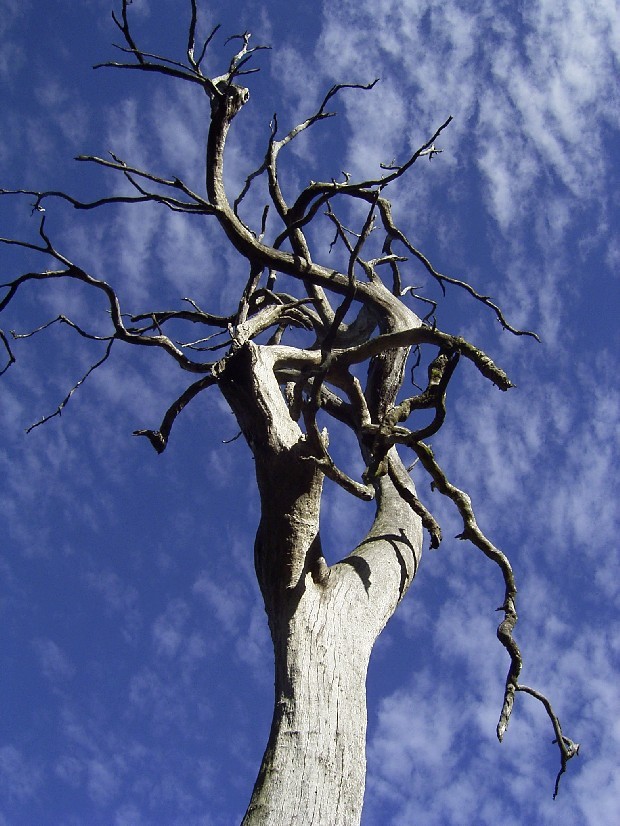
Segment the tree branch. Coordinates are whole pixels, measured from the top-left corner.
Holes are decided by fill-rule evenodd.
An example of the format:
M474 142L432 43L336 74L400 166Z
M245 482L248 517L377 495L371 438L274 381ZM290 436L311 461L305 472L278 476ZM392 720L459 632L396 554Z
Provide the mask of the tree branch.
M3 375L16 360L14 354L13 355L8 339L4 333L0 328L0 340L3 344L6 350L8 358L7 364L0 370L0 376Z
M44 230L45 216L42 216L39 233L44 242L44 246L34 244L29 242L0 238L0 243L12 244L47 254L65 266L66 269L58 271L48 271L24 274L13 281L0 286L8 291L0 303L0 311L4 310L22 284L31 280L44 280L60 278L74 279L93 287L104 294L109 305L110 316L115 330L114 338L133 344L160 347L173 357L182 368L191 372L202 373L210 372L212 365L190 360L168 337L162 334L149 336L139 332L133 332L125 327L118 297L115 291L106 281L95 278L74 264L54 248Z
M559 785L562 774L566 771L568 760L579 754L580 744L573 741L563 735L559 719L553 710L552 706L547 697L536 690L522 684L517 684L516 690L529 694L542 703L552 723L555 734L555 739L553 742L557 744L559 748L561 757L561 767L557 775L554 790L553 799L556 799L559 792Z
M170 433L173 425L177 417L187 404L204 389L217 383L217 379L213 375L209 375L202 378L190 385L172 405L168 409L165 414L161 424L159 430L155 431L146 429L134 431L132 435L141 436L146 436L158 454L162 454L167 445Z
M463 531L456 538L470 541L498 566L503 576L505 588L504 602L497 610L503 612L504 616L497 629L497 637L510 656L510 665L506 679L503 705L497 727L497 740L502 741L510 720L514 702L515 693L520 690L530 694L543 703L554 725L561 754L561 768L556 781L554 799L557 794L560 776L566 770L566 761L579 752L579 745L562 736L560 724L552 710L549 701L540 693L525 686L520 686L518 680L523 664L521 652L513 636L513 632L518 618L516 610L517 589L513 571L509 561L505 554L493 545L477 525L470 497L450 483L435 459L431 447L421 442L413 447L420 461L433 480L434 487L455 503L463 521Z
M43 417L38 421L27 428L25 433L29 433L36 428L44 424L53 418L60 415L72 396L90 375L107 360L110 354L112 346L114 342L114 337L108 340L105 352L102 358L92 365L82 377L71 389L53 413Z

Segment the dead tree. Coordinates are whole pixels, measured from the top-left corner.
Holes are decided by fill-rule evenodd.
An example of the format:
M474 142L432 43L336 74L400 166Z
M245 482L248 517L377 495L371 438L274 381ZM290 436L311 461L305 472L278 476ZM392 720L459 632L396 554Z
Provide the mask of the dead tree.
M380 176L356 182L349 177L311 182L292 199L285 197L279 178L280 153L299 135L334 114L326 108L343 90L370 90L375 83L333 85L314 114L281 137L274 116L264 158L232 203L223 185L227 134L251 95L242 83L260 46L252 46L248 32L230 39L236 51L224 73L211 78L202 67L215 31L198 47L196 0L192 0L187 49L183 62L152 54L138 47L127 17L131 0L123 0L121 14L113 18L123 37L124 60L101 65L162 75L194 86L209 105L204 190L196 193L181 179L157 175L116 156L78 158L122 176L132 187L131 193L84 202L58 191L1 190L5 197L27 196L40 220L37 240L0 239L1 243L40 253L45 266L2 285L0 312L8 309L17 292L51 279L79 281L104 297L109 315L109 333L98 336L61 314L44 326L62 322L80 336L102 342L103 354L83 378L106 361L119 343L161 349L194 379L168 408L158 429L138 429L159 454L165 450L177 416L200 393L216 386L226 399L254 456L262 512L254 547L256 572L264 601L275 652L275 701L271 732L244 824L356 824L360 821L365 778L366 672L373 644L410 586L421 562L424 529L435 549L442 539L439 525L417 495L406 464L414 457L429 475L433 487L453 502L463 520L461 539L470 541L500 568L505 587L497 636L508 653L509 666L496 736L503 739L518 691L542 701L553 727L560 758L559 778L579 746L563 735L557 717L545 696L519 682L523 660L512 633L517 620L515 579L508 558L479 529L469 496L449 481L428 442L445 422L447 389L461 359L503 392L513 386L505 373L475 344L435 326L433 302L406 285L407 261L415 261L440 288L462 289L493 313L503 328L516 335L535 335L512 328L497 305L466 282L440 273L399 227L386 194L391 184L409 174L418 160L442 152L435 147L451 118L442 123L423 145L402 163L383 166ZM224 317L202 309L209 296L192 296L179 308L128 313L111 283L76 264L52 242L46 228L46 210L58 198L81 210L94 210L105 204L159 204L162 208L215 220L246 266L247 280L236 306ZM324 476L362 500L375 501L376 516L365 538L336 564L328 566L321 550L319 516ZM357 480L336 464L329 446L330 422L351 430L366 469ZM313 250L310 231L322 221L346 265L335 269ZM241 214L245 196L259 179L266 180L270 200L253 224ZM409 395L406 365L423 357L428 365L426 386ZM9 335L0 331L6 370L16 360ZM183 323L189 330L182 342L167 332ZM53 413L44 416L37 425L60 413L81 380ZM354 231L347 226L348 214L363 215Z

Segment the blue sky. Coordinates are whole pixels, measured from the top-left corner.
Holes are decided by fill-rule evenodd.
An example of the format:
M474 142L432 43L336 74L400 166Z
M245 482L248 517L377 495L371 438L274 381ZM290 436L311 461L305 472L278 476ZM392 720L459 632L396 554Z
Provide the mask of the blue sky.
M538 331L543 343L503 333L489 312L452 292L438 313L439 326L477 342L507 371L517 387L504 395L461 364L445 428L432 443L451 480L472 494L480 524L512 558L520 591L518 637L525 659L523 681L549 694L568 734L583 745L551 801L558 758L547 719L532 699L520 695L505 742L494 739L507 660L494 635L502 589L499 573L474 549L451 539L459 530L455 514L414 470L420 494L442 522L445 538L439 551L426 552L417 579L377 645L369 673L368 780L363 825L612 824L620 797L618 659L618 416L619 112L618 74L620 27L615 2L574 0L399 2L262 3L217 1L204 8L203 33L222 22L209 65L217 75L226 64L225 36L247 29L274 48L257 56L261 72L249 79L252 99L236 122L227 157L227 184L234 193L261 159L274 110L285 129L312 113L331 83L382 81L371 93L347 92L335 102L339 117L321 125L291 151L285 184L291 191L344 170L360 177L422 145L449 114L454 117L431 164L423 158L392 196L402 226L442 272L465 278L501 303L511 324ZM0 378L0 709L0 825L226 826L239 822L251 792L271 718L271 653L265 617L252 569L252 541L258 515L251 460L236 427L217 389L199 395L178 420L166 452L159 457L132 430L157 427L164 411L189 382L161 354L122 348L75 393L62 415L25 436L24 429L54 409L103 350L56 326L12 345L18 361ZM109 0L0 1L0 187L67 190L83 199L119 191L118 179L71 160L76 154L115 152L129 162L200 185L208 109L205 95L158 78L89 67L114 56ZM188 295L215 313L231 307L246 276L218 229L157 209L123 208L84 214L47 202L47 228L69 257L115 284L128 310L164 309ZM0 321L0 329L27 332L61 313L105 331L105 310L82 289L26 287ZM189 1L135 0L130 10L141 46L182 58ZM327 486L322 538L332 562L356 544L373 511ZM36 240L38 220L28 199L0 199L0 235ZM0 248L1 283L43 262L7 246ZM412 266L411 284L423 275Z

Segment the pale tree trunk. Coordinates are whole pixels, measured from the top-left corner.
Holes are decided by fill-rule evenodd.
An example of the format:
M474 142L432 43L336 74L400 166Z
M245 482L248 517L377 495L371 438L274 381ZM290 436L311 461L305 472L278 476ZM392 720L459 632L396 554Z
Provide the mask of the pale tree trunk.
M328 568L322 556L318 531L322 476L308 456L305 439L298 425L292 421L264 350L249 344L229 360L219 382L254 453L261 500L261 519L255 546L255 563L273 640L275 657L275 706L270 736L249 807L242 824L316 824L359 824L365 786L366 672L373 644L413 579L420 557L422 541L421 522L397 492L387 474L376 481L377 511L371 530L357 548L340 563ZM401 465L405 485L410 484Z

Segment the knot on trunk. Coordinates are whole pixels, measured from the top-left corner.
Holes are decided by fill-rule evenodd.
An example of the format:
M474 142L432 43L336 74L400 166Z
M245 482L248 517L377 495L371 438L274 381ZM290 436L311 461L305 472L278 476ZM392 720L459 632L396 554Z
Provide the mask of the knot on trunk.
M250 94L247 88L230 83L227 79L223 78L215 81L215 87L221 94L215 95L211 98L212 114L223 116L226 121L232 120L240 110L249 100Z

